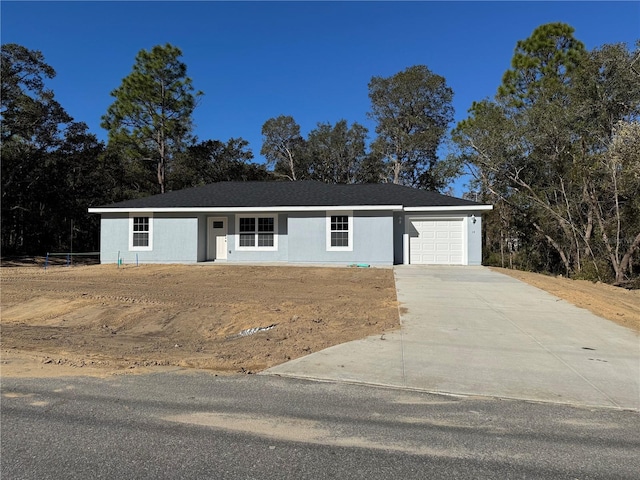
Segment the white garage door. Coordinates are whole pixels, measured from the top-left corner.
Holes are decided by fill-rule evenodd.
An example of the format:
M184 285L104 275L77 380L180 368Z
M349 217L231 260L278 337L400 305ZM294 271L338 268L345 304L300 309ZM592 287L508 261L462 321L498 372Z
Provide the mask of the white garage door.
M409 234L410 264L463 264L463 223L462 218L440 219L428 219L412 218L409 225L410 229Z

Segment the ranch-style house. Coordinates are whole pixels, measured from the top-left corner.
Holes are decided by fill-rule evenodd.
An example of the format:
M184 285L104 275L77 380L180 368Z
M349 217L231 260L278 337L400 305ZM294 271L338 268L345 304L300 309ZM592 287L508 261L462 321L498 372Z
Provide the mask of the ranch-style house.
M238 262L253 263L276 262L296 264L355 264L378 265L413 264L480 265L482 249L482 214L493 206L394 184L371 184L339 185L310 181L292 182L223 182L92 208L88 212L101 214L100 263L132 262L153 263Z

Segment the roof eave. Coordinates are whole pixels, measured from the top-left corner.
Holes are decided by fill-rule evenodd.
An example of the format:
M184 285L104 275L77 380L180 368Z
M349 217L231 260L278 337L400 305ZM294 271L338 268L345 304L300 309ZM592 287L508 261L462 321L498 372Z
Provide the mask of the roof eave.
M429 206L409 207L405 207L403 211L411 213L428 212L453 212L457 211L459 212L466 211L489 211L493 209L493 205L470 205L448 206Z
M326 205L324 206L284 206L262 207L138 207L130 208L124 207L95 207L87 209L89 213L137 213L135 212L146 213L233 213L256 212L289 212L322 211L403 211L403 205L358 205L354 206L344 205Z

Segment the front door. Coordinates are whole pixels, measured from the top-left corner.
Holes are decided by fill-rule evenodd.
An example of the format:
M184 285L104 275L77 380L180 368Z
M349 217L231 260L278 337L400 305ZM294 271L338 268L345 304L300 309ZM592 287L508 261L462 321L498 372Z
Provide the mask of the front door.
M214 260L227 259L227 218L223 217L208 217L208 232L207 255L207 260Z

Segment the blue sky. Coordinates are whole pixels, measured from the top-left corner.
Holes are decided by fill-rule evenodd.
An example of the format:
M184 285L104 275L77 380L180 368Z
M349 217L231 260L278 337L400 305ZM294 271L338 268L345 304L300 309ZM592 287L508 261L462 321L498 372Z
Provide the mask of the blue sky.
M538 25L561 20L576 28L575 36L591 48L607 43L625 42L631 47L640 36L640 2L203 2L1 2L1 43L17 43L42 52L58 76L48 84L64 108L78 121L84 121L100 139L106 140L106 132L100 128L100 119L113 100L110 94L130 72L137 52L167 42L180 47L195 88L205 93L194 115L197 136L202 140L241 137L249 141L257 162L261 162L261 126L270 118L283 114L293 116L305 134L320 122L356 121L367 126L373 139L375 126L365 116L370 107L367 86L372 76L390 76L412 65L423 64L444 77L454 91L455 121L462 120L473 101L493 96L509 63L518 40L527 38ZM456 194L462 195L463 180L456 183Z

